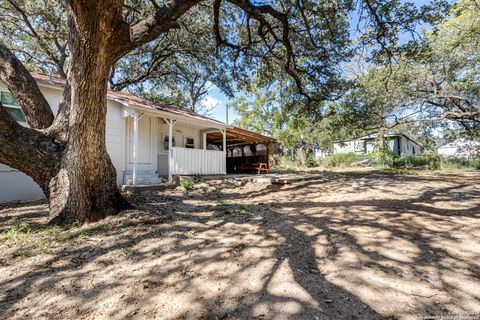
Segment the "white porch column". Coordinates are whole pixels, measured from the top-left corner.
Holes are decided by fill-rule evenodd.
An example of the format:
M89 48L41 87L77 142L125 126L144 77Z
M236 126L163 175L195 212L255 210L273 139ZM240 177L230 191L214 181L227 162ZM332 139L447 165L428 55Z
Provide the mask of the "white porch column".
M207 133L205 132L203 132L203 149L206 150L207 150Z
M222 151L223 149L224 168L224 172L226 175L226 164L227 160L226 145L226 128L222 130L221 131L223 138L223 146Z
M133 145L133 164L132 181L132 185L136 186L137 167L138 141L138 122L139 118L137 112L133 112L133 126L134 124L133 131L134 138Z
M169 183L172 183L173 181L172 173L173 169L172 170L173 162L173 127L176 122L175 120L171 119L165 119L165 120L169 126L169 140L168 159L168 179Z

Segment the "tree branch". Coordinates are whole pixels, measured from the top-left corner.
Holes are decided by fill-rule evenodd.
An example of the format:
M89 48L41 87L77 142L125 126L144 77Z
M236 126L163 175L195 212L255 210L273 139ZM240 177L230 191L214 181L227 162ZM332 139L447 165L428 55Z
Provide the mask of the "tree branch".
M41 129L46 128L51 125L54 119L53 113L48 103L38 87L37 83L28 71L18 59L0 42L0 81L5 84L18 101L25 116L27 122L32 128Z
M177 20L179 18L192 7L203 0L169 0L162 6L155 5L155 13L133 25L130 25L124 21L119 28L115 41L111 44L114 46L114 59L118 59L127 53L138 47L155 39L162 33L169 31L171 29L177 29L180 27Z
M23 127L11 118L2 104L0 102L0 146L0 162L19 170L25 173L34 179L42 188L48 198L48 184L51 178L50 173L53 172L52 167L59 165L58 158L63 147L55 142L53 139L34 129Z

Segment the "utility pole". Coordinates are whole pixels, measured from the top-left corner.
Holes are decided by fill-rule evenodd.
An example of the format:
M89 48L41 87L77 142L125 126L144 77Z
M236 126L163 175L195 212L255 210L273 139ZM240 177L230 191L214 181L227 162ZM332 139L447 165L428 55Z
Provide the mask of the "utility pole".
M226 105L226 122L225 120L227 127L229 123L228 120L228 110L229 108L227 103Z

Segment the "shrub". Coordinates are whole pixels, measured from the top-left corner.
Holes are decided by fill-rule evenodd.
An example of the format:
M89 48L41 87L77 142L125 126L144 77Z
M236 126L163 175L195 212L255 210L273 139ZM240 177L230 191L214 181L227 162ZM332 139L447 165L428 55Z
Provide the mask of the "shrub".
M202 176L198 175L194 177L193 180L193 181L195 184L204 182L205 178Z
M441 162L441 169L446 171L465 170L480 170L480 159L460 159L448 158L446 159L442 159Z
M182 179L180 183L183 188L188 191L189 190L193 189L194 184L195 184L194 180L193 180L189 178L184 178L186 179Z
M332 156L324 158L321 160L321 164L327 167L346 167L351 166L355 163L368 159L372 158L371 157L370 155L361 155L353 153L339 153Z
M318 165L316 161L314 159L313 153L309 152L311 153L308 153L305 159L305 166L308 167L316 167Z
M393 158L392 167L397 168L422 168L430 170L438 170L440 167L440 161L438 157L433 155L420 155L416 156L412 156Z

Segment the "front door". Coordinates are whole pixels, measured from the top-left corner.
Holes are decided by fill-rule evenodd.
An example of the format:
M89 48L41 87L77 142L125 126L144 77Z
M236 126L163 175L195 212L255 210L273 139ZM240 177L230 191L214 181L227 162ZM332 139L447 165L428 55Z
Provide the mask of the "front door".
M144 116L139 119L138 126L137 164L137 170L148 172L156 172L156 122L156 118ZM128 156L127 157L128 169L129 171L133 170L133 165L134 123L133 118L128 118L127 127L128 128L127 139Z

